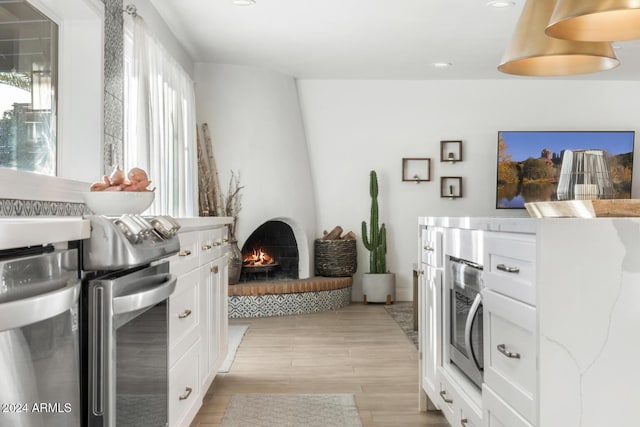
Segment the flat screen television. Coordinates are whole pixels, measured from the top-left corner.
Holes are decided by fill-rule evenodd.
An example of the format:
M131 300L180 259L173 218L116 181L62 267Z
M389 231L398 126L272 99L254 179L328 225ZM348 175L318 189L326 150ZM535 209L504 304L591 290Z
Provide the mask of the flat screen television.
M635 131L499 131L498 136L497 159L497 179L496 208L501 209L523 209L525 203L541 201L557 201L557 190L564 150L597 149L606 150L614 191L614 198L618 199L631 198L633 158Z

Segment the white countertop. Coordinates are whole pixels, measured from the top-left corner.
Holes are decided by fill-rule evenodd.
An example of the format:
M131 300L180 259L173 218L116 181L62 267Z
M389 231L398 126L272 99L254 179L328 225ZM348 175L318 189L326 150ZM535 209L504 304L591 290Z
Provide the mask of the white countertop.
M179 218L175 218L181 226L180 232L185 232L213 228L230 224L234 221L232 217L209 217L201 217Z
M0 217L0 250L53 243L63 242L86 239L90 236L90 221L78 216L71 217Z
M535 233L536 223L536 219L523 217L425 217L418 217L419 225L423 225L448 228L458 228L476 230L497 231L519 233Z

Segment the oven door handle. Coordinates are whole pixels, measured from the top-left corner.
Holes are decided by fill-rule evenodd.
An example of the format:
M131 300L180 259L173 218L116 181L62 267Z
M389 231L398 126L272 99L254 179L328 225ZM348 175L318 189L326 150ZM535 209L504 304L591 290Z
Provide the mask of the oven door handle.
M173 292L175 288L177 279L175 275L168 273L163 273L142 278L135 281L131 285L136 291L129 294L113 298L113 314L120 314L143 309L155 305L168 298Z
M465 343L469 357L473 362L476 366L478 370L483 370L476 359L475 355L473 351L471 339L471 333L474 322L482 302L482 298L480 293L476 294L476 295L469 311L469 314L466 320L464 333Z
M56 316L75 307L80 294L80 282L78 282L60 289L35 296L14 301L0 304L0 332L2 331L19 328L45 320Z

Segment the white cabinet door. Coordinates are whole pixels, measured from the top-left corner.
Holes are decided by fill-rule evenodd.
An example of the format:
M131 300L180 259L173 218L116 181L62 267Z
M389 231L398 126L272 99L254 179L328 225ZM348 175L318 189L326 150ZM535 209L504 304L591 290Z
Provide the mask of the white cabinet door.
M452 426L473 427L482 427L482 422L481 395L480 391L469 385L463 385L455 379L455 376L450 375L443 367L439 367L437 376L439 392L436 398L444 416ZM471 392L476 396L472 398L469 392Z
M443 233L441 229L430 227L421 229L421 246L420 251L421 255L420 257L421 263L437 268L441 268L443 263L442 257L443 257L442 243L443 237L442 238Z
M168 390L170 427L189 426L190 422L196 414L200 407L201 402L199 375L202 367L200 341L199 339L189 348L186 351L170 370L169 378L169 392Z
M528 422L512 408L489 387L486 385L483 386L483 417L485 422L484 427L532 427L532 425Z
M186 232L184 233L179 233L178 236L180 245L180 249L178 253L170 258L170 269L172 273L179 277L188 272L195 269L199 266L199 249L198 232Z
M423 274L420 278L419 289L422 305L421 313L423 318L420 330L421 343L422 383L422 387L429 397L434 401L434 396L440 392L437 382L437 369L441 364L442 333L441 332L441 299L442 271L438 269L433 269L429 268L428 274Z
M203 298L201 308L206 314L202 335L203 348L202 353L206 365L201 378L202 387L205 392L211 384L226 355L228 344L228 322L227 307L228 301L227 297L228 275L228 257L225 255L200 268L200 283L203 288L201 294Z
M213 263L218 266L218 271L215 283L215 297L212 302L216 307L215 311L217 315L215 319L216 335L216 356L213 361L214 372L217 372L226 358L228 350L228 256L224 255Z
M486 289L483 293L484 317L484 382L512 407L531 423L536 424L536 391L537 387L536 378L537 358L536 335L536 308Z
M169 300L169 366L173 366L186 350L198 339L200 339L200 329L203 323L203 312L200 305L200 297L201 288L199 284L200 279L198 270L194 270L179 277L176 288Z
M519 235L515 236L504 233L486 233L484 242L485 246L484 257L484 270L483 277L485 286L494 291L534 306L536 305L536 286L535 277L536 261L536 250L535 237L528 235Z

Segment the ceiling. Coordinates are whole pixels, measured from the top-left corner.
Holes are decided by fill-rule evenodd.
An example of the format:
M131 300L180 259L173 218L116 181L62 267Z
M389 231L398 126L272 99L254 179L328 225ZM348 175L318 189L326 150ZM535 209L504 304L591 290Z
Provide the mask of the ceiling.
M302 79L518 79L527 78L502 74L497 68L521 12L524 0L515 0L516 6L507 8L486 7L488 0L257 0L253 6L236 6L229 0L150 0L194 61L263 67ZM616 42L616 53L622 64L614 70L569 78L573 79L636 80L640 78L640 41ZM447 62L453 64L446 68L434 68L434 62Z

